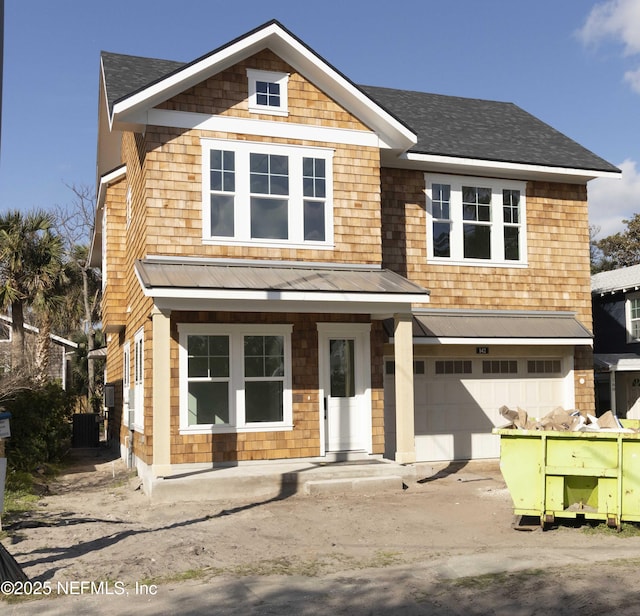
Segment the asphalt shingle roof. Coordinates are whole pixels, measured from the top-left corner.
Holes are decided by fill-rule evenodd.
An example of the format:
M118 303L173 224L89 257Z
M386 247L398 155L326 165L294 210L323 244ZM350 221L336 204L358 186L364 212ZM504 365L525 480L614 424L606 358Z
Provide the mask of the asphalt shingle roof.
M510 103L367 86L362 86L363 90L381 106L407 124L418 136L418 143L409 150L415 153L428 154L496 161L617 172L617 168L514 104Z
M416 153L496 161L612 172L619 172L616 167L512 103L499 102L369 86L358 86L370 98L418 135L418 143L409 150ZM184 67L186 63L104 52L102 56L108 105L110 110L117 101L124 99Z
M591 280L591 287L592 293L613 293L617 291L634 289L640 287L640 264L628 267L602 272L592 275Z

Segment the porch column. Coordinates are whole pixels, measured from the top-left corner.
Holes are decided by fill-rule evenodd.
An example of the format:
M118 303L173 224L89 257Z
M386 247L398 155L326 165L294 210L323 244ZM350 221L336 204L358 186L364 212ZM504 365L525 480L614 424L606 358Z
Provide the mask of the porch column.
M615 370L611 370L609 374L610 374L610 405L612 410L614 414L618 414L617 408L616 391L616 374Z
M170 473L170 340L170 313L161 311L154 306L151 314L152 322L152 362L153 366L152 377L153 389L152 404L153 450L152 454L153 464L153 473L155 477L164 476Z
M395 398L396 420L396 446L395 461L402 464L416 462L415 445L414 416L413 354L412 329L412 314L395 314L394 319L394 348L395 370Z

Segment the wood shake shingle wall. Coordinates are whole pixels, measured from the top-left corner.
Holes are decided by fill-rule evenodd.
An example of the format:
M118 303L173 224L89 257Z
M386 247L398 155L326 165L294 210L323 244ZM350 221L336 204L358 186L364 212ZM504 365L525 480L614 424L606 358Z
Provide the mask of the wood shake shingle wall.
M111 335L110 347L117 346L117 354L110 352L108 376L122 383L123 343L131 344L131 368L133 372L133 335L144 327L144 374L145 400L152 400L152 345L150 313L154 303L144 295L134 272L134 260L148 256L240 258L376 264L382 262L380 195L380 164L378 148L217 132L148 126L144 135L124 132L122 145L123 161L127 166L127 179L109 204L118 223L116 237L123 238L118 251L107 251L107 268L112 282L115 272L125 272L119 291L116 317L127 325L123 335ZM316 321L367 322L369 316L354 316L196 312L174 312L171 316L171 463L203 463L315 456L320 454L318 382L318 346ZM334 250L308 250L202 244L202 138L210 138L327 147L334 150L333 173ZM293 432L254 432L233 434L179 435L179 352L177 328L178 322L217 323L293 323ZM270 121L283 121L366 131L366 127L269 51L264 51L160 105L162 109L248 117L246 67L289 72L289 117L263 116ZM382 366L375 366L372 378L373 449L380 454L384 448ZM153 462L153 428L151 403L145 403L144 434L134 433L133 453L148 465ZM373 323L372 352L380 356L384 337L379 323ZM126 192L131 198L131 222L126 225ZM130 434L125 420L121 430L121 443ZM117 412L123 412L120 398Z
M430 308L565 311L572 311L586 328L592 330L587 192L585 185L529 181L527 185L527 240L528 266L523 268L464 266L429 263L427 258L424 172L383 168L382 176L383 265L430 289ZM576 406L581 409L594 411L593 392L592 350L588 347L577 347L575 355Z

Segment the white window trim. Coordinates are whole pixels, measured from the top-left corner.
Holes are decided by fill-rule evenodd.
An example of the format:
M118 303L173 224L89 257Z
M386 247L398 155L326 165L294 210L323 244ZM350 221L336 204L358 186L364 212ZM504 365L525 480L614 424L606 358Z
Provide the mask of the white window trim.
M202 138L201 142L202 150L202 239L204 244L253 246L257 247L307 249L324 249L329 250L334 248L333 210L333 160L334 150L329 148L298 147L254 142L242 142ZM251 239L250 218L251 193L249 189L250 175L249 159L251 153L262 154L273 154L287 156L289 161L288 238L283 240ZM235 173L234 238L209 235L211 223L209 151L218 149L235 152ZM304 241L303 177L302 170L303 158L319 158L325 160L326 185L325 210L325 240L321 242L317 241Z
M133 385L134 391L133 396L134 400L133 421L133 430L142 433L144 433L144 373L145 367L144 358L144 329L140 328L134 335L134 380Z
M451 265L520 268L527 267L526 186L526 181L521 181L464 176L432 174L426 172L425 179L427 234L427 262ZM492 192L491 215L491 255L504 255L504 233L502 189L520 190L520 233L519 238L520 260L507 260L503 258L479 259L463 258L463 234L462 185L490 188ZM433 253L433 229L432 184L447 184L451 186L450 204L451 240L450 238L451 257L436 257Z
M255 113L263 113L273 115L288 116L288 85L289 73L276 72L253 69L247 69L248 87L249 96L248 101L249 111ZM262 81L272 83L277 83L280 87L280 106L276 107L267 105L261 105L257 103L256 81Z
M131 384L130 375L131 377L131 371L130 373L131 366L130 343L127 341L123 346L123 402L128 406L130 392L129 391Z
M632 314L631 305L633 300L640 300L640 293L631 293L626 295L625 300L625 316L627 335L627 343L635 343L640 342L640 338L635 338L632 333Z
M293 430L292 376L291 335L294 325L208 324L188 324L178 324L179 340L180 424L180 434L195 434L286 431ZM230 421L229 425L210 424L188 425L188 351L187 340L189 335L229 335L230 351L230 394L229 409ZM284 337L284 363L285 367L283 401L283 422L263 422L245 423L244 390L244 353L243 349L244 339L248 335L262 336L279 335Z

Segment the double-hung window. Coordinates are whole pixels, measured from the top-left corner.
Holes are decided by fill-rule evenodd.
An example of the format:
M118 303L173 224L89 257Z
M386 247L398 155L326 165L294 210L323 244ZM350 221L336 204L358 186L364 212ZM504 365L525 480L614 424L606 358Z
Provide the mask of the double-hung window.
M435 262L476 265L526 266L525 194L527 185L523 182L455 176L428 175L426 177L427 211L427 252L429 260Z
M628 342L636 342L640 341L640 294L628 295L626 301L627 325Z
M179 328L180 340L180 427L182 432L216 432L284 430L292 428L291 359L291 325L268 326L181 324Z
M333 150L328 149L203 139L203 239L204 243L245 244L307 248L331 248L333 240L332 165Z

